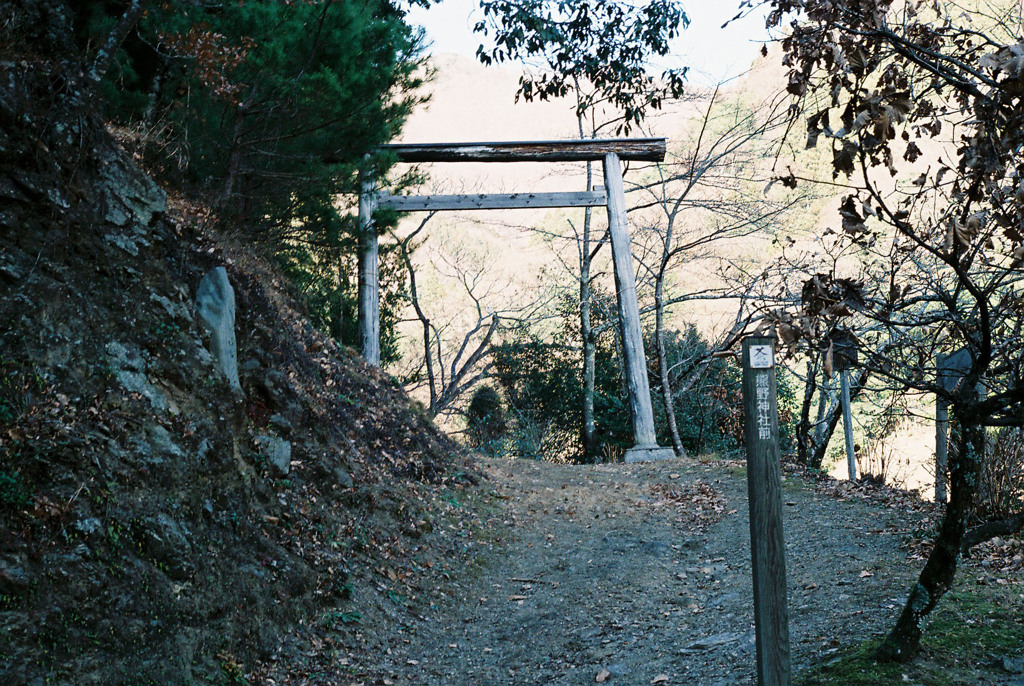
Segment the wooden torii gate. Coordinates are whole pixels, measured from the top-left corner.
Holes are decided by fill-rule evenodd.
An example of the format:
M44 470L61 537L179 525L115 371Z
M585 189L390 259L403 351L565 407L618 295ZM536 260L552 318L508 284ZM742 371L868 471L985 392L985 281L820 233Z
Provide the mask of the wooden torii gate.
M377 235L373 223L373 213L380 206L402 211L465 210L605 206L607 210L625 364L633 427L634 447L626 452L625 462L636 462L672 458L675 452L657 444L637 297L622 175L621 161L663 161L666 150L665 138L640 139L598 139L516 142L429 144L395 144L382 146L401 162L413 163L464 162L603 162L605 189L576 192L414 196L393 195L380 191L371 180L363 180L359 201L360 234L358 324L363 357L371 364L379 366L379 276Z

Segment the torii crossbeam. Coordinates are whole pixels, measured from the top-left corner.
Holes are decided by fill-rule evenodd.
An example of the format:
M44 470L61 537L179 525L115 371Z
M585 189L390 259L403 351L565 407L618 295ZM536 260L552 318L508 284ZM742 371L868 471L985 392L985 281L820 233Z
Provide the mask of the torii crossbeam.
M446 162L575 162L598 161L603 163L605 189L580 192L403 196L380 192L371 180L363 181L359 202L361 229L359 263L359 330L363 356L370 364L379 365L379 274L377 236L373 223L373 213L379 207L388 207L400 211L421 211L603 206L607 207L619 314L635 444L624 456L627 463L672 458L675 452L657 444L639 311L625 202L621 160L663 162L667 141L663 138L644 138L430 144L394 144L381 147L396 156L400 162L415 163Z

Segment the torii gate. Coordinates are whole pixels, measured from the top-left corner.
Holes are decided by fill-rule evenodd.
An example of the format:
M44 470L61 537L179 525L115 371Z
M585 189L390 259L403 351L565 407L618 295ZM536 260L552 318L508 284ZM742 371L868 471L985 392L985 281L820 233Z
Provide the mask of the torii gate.
M462 210L605 206L607 210L618 305L635 444L625 455L626 463L673 458L674 452L657 444L639 312L626 211L621 160L663 162L666 151L665 138L642 139L596 139L518 142L432 144L392 144L381 147L407 163L456 162L603 162L605 189L580 192L407 196L382 193L370 179L362 182L359 202L360 234L358 327L363 356L370 364L379 365L379 273L377 236L373 223L373 213L380 206L402 211Z

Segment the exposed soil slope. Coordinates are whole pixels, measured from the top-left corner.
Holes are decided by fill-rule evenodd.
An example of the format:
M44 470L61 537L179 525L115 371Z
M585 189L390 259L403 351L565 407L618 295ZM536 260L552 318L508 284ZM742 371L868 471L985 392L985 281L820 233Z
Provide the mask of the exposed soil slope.
M60 2L22 0L4 5L0 32L0 435L0 684L136 684L235 683L272 665L302 673L309 640L335 630L334 613L384 622L392 611L388 595L363 579L391 574L402 593L421 576L409 559L429 528L435 493L471 479L457 446L436 431L391 379L313 330L270 266L252 253L209 230L208 215L183 201L170 201L113 140L96 111L94 92L70 55L71 12ZM192 306L200 278L218 264L225 266L235 290L242 398L233 393L208 352L209 342ZM272 465L260 436L290 441L292 462L286 475Z

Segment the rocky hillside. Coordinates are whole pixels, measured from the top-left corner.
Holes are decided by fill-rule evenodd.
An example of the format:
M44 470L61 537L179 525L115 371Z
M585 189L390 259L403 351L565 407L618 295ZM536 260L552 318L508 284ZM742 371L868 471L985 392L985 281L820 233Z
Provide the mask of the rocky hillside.
M60 3L23 1L5 6L0 36L0 413L0 666L3 684L243 683L257 675L314 673L310 644L345 650L362 626L389 622L416 601L427 558L458 564L458 546L433 528L448 493L476 479L458 448L436 431L391 379L312 329L273 270L239 240L229 241L212 229L209 214L182 198L168 198L119 146L96 112L94 92L74 61L60 57L71 28ZM205 325L195 298L205 275L221 266L231 289L221 311L235 298L234 321ZM230 352L219 348L232 332L237 342L237 388L230 377Z

